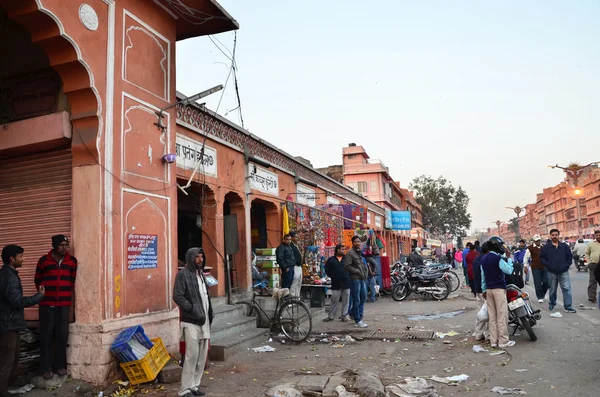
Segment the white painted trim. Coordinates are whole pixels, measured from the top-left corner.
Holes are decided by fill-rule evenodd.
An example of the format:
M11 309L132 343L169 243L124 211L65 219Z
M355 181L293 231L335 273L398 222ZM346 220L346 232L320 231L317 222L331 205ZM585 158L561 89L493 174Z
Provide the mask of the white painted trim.
M104 262L107 266L107 270L105 278L105 318L112 318L113 286L113 225L113 176L110 174L113 173L114 141L113 131L114 123L114 80L115 64L114 60L115 40L115 16L116 14L114 1L109 0L108 5L107 59L107 64L106 101L107 105L106 114L106 129L104 143L105 160L104 185L104 215L106 228L105 229Z
M124 91L122 92L121 115L121 169L124 169L126 158L125 138L126 132L130 130L132 127L128 118L127 117L127 113L131 110L136 109L140 109L156 117L157 117L155 112L161 111L159 108L132 95ZM159 179L142 175L128 171L121 171L124 173L135 175L147 179L162 182L170 183L171 179L170 176L171 172L169 171L168 164L163 163L163 179ZM171 141L170 134L170 113L164 112L167 120L166 127L166 131L162 135L161 140L165 144L165 153L171 153L171 149L170 145ZM125 97L139 104L126 109L124 103ZM126 118L129 126L126 131L125 126L125 122Z
M124 8L123 21L123 36L122 59L122 79L148 93L158 98L167 102L170 102L170 98L171 54L171 42L164 36L144 22L138 17ZM161 67L165 72L164 86L165 90L164 96L160 96L126 79L126 73L127 65L126 58L127 50L133 47L133 43L128 35L129 30L135 27L127 28L126 24L126 19L128 16L141 25L144 28L137 28L137 29L150 36L159 46L165 57L161 62ZM166 43L167 46L166 53L163 47L159 44L156 36ZM166 59L167 66L166 71L162 64ZM125 44L126 36L129 37L129 45ZM153 34L156 37L152 37Z

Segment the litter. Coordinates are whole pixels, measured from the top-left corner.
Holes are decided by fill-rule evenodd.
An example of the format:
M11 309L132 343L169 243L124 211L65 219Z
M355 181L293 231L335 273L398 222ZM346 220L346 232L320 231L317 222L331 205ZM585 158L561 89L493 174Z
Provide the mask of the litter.
M251 349L257 353L272 352L276 351L276 349L270 346L267 345Z
M342 348L346 345L342 343L334 343L336 344L332 344L331 347L334 348Z
M315 338L308 338L307 341L307 343L311 343L315 342Z
M453 371L453 367L448 367L444 369L444 372L449 373Z
M435 376L431 376L430 379L430 380L441 383L445 384L449 384L451 382L447 379L442 377Z
M440 332L436 332L436 336L441 339L445 338L447 336L454 336L458 335L458 333L454 331L450 331L445 333Z
M470 377L467 375L463 374L455 376L447 377L446 378L446 379L452 382L460 382L465 381Z
M348 392L344 386L338 385L340 386L336 386L334 390L337 394L340 397L360 397L356 394L351 392Z
M408 395L412 396L427 397L439 397L436 388L432 385L430 386L425 379L417 377L411 378L404 378L399 384L393 385L386 387L386 390L391 396L404 397Z
M484 352L488 352L488 350L479 345L474 345L473 348L473 352L476 353Z
M346 335L342 337L340 336L333 336L331 337L331 341L338 342L355 342L355 338L354 340L350 335Z
M527 394L523 389L519 388L507 388L495 386L491 391L502 395L525 395Z
M269 338L267 342L273 342L273 339L271 338Z
M515 372L526 372L529 370L527 369L515 369Z
M450 341L445 341L442 343L447 344L451 344L454 342Z
M592 307L586 306L582 304L579 305L580 310L595 310L595 307Z
M498 351L488 354L491 356L495 356L502 355L506 353L506 351L502 350L503 351Z
M32 384L28 384L18 389L10 390L8 390L9 395L10 394L23 394L27 393L32 390L35 386Z
M554 312L556 313L552 313L550 316L554 318L561 318L563 317L561 313L559 312Z

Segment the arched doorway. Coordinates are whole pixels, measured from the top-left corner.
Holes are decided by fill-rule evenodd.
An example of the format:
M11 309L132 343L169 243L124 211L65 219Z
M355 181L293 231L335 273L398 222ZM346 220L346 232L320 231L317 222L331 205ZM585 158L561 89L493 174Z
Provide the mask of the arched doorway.
M279 217L279 210L277 205L272 202L260 199L255 199L252 201L250 214L251 222L251 238L252 250L259 248L275 248L280 244L281 240L282 227Z
M248 290L247 277L249 273L249 265L246 253L245 228L245 210L244 201L240 195L234 192L229 192L224 196L223 205L223 251L225 258L226 273L228 277L228 283L227 294L229 295Z

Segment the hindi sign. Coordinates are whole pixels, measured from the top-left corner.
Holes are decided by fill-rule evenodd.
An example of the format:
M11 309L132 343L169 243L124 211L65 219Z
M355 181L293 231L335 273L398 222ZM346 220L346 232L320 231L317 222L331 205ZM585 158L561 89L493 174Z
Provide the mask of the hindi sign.
M127 266L128 270L141 269L157 268L158 262L158 240L157 235L137 234L127 234Z
M313 207L316 206L316 199L315 190L303 185L299 184L297 186L297 202L303 204Z
M412 226L411 217L411 211L391 211L391 222L393 230L411 230Z
M195 170L200 160L202 147L202 143L177 133L176 140L176 166L182 168L189 170ZM215 149L208 146L204 145L204 152L201 166L199 168L199 172L216 177L217 175L217 154Z
M251 163L248 164L249 170L249 180L251 188L257 190L277 196L279 195L278 175L274 173L268 171Z

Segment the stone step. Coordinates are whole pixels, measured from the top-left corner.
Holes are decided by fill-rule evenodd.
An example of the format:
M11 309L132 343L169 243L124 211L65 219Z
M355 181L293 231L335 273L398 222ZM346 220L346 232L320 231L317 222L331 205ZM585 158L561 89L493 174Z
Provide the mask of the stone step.
M214 361L224 361L230 358L237 353L244 351L250 348L258 347L267 344L268 336L268 330L255 328L241 334L233 335L220 339L211 340L209 355L209 360Z
M239 335L252 330L256 329L256 318L240 315L233 317L220 318L216 317L211 327L211 339L216 339L214 340L223 339L232 336Z
M241 316L243 316L245 312L245 307L242 305L233 305L220 304L216 305L213 305L214 322L223 318L231 318Z

